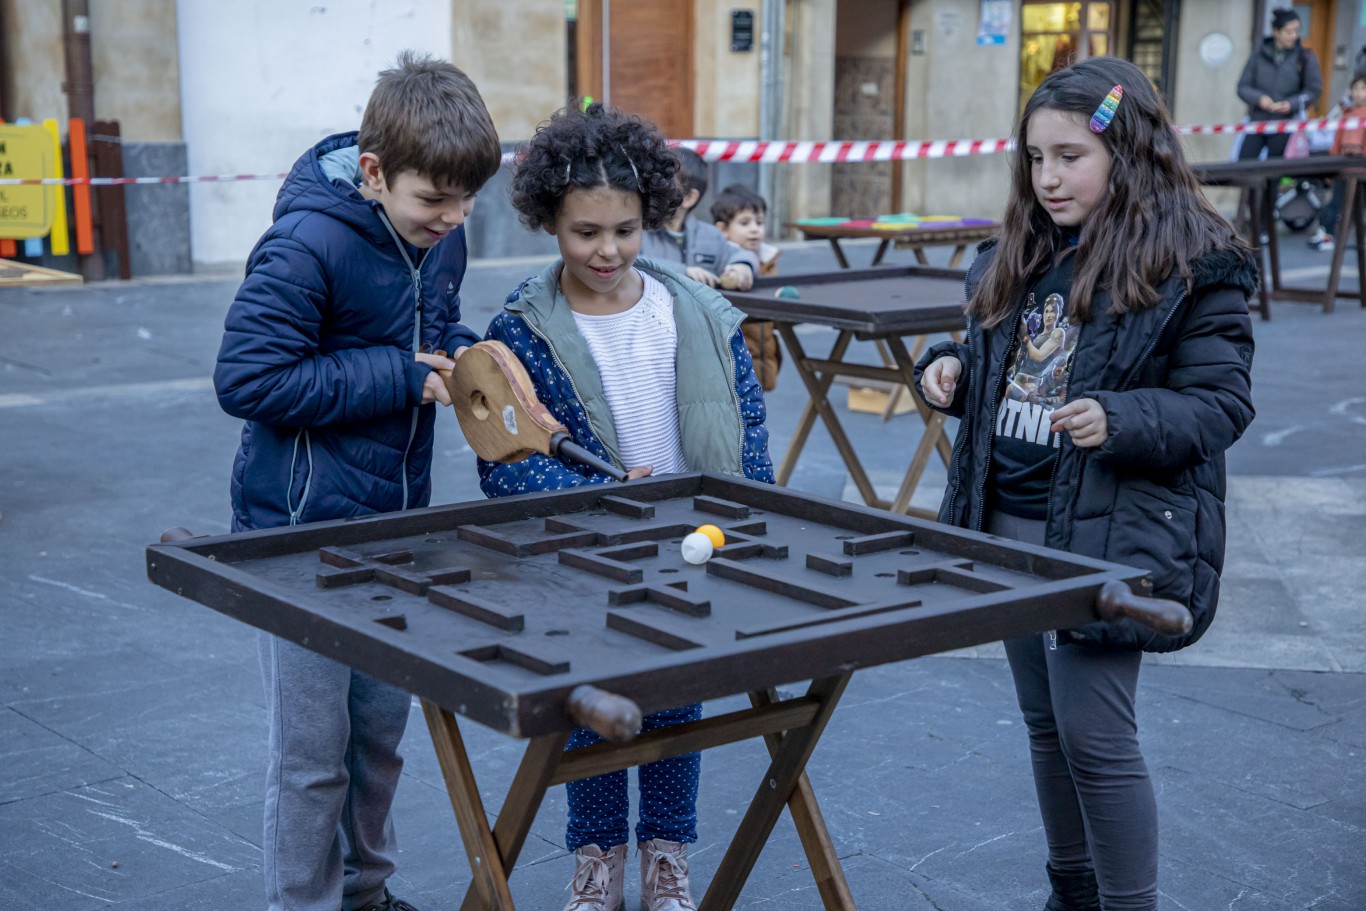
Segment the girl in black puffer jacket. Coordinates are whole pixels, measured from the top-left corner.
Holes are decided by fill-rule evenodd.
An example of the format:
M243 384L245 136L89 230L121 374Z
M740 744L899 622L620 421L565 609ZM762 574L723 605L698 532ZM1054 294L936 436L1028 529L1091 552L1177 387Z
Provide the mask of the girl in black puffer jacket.
M1224 548L1224 452L1251 422L1250 369L1253 346L1246 302L1256 287L1256 265L1247 247L1204 198L1189 168L1168 115L1145 75L1124 60L1095 57L1050 76L1027 103L1017 134L1012 186L1000 241L984 244L969 273L967 342L936 345L917 365L917 388L930 405L961 418L941 521L1150 570L1153 595L1186 603L1195 620L1191 634L1174 639L1122 620L1005 643L1027 727L1054 884L1047 911L1151 911L1157 907L1157 823L1154 793L1138 743L1134 704L1142 650L1176 650L1200 637L1214 615Z

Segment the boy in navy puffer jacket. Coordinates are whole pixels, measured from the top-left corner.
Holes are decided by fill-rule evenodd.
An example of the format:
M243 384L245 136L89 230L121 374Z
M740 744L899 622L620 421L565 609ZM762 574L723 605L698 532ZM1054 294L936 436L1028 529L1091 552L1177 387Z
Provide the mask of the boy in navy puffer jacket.
M479 336L459 323L459 288L467 262L463 227L477 192L500 166L499 140L480 95L466 75L449 63L405 52L394 68L381 73L357 132L330 136L297 161L277 197L273 224L251 252L245 279L227 315L214 381L222 409L246 421L231 480L234 532L427 506L436 408L451 402L436 369L453 366L449 359L425 352L440 348L457 356ZM412 908L385 888L397 855L389 812L403 762L397 752L409 712L410 694L291 643L262 633L261 654L270 726L263 854L270 908L405 911Z

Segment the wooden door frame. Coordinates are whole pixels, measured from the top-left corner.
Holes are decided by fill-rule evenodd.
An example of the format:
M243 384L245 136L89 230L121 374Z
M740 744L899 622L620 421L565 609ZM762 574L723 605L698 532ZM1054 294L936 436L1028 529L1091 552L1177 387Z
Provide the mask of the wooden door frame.
M590 96L602 101L603 74L602 11L603 0L579 0L576 30L576 85L580 96Z
M896 38L894 87L893 134L892 139L903 142L906 138L906 115L905 110L909 93L907 84L908 74L908 59L910 48L911 0L898 0ZM891 200L893 212L905 212L904 196L905 192L903 172L906 163L894 160L891 175Z

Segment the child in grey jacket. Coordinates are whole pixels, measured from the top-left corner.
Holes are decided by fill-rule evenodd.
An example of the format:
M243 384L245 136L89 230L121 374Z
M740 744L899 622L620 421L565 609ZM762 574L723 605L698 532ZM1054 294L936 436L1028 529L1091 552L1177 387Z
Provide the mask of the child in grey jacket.
M680 160L679 177L684 193L683 200L676 213L657 229L643 231L641 255L709 286L737 290L748 290L759 271L759 263L755 254L733 243L716 227L691 217L691 211L698 205L709 184L706 163L693 150L680 148L674 151Z

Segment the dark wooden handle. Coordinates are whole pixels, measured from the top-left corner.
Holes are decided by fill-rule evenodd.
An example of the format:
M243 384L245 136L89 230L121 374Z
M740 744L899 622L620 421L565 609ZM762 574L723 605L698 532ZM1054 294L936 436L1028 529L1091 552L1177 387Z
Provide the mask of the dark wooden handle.
M1103 620L1114 620L1127 617L1167 635L1183 635L1191 631L1193 624L1192 616L1184 605L1170 600L1140 596L1133 593L1125 583L1113 579L1103 585L1096 598L1097 613Z
M550 439L550 453L587 466L607 475L620 482L625 482L628 478L627 472L600 458L572 441L566 433L554 433Z
M631 700L588 685L581 685L571 692L566 703L566 710L570 718L578 725L592 730L607 740L615 742L625 742L634 738L640 731L642 714L638 706Z

